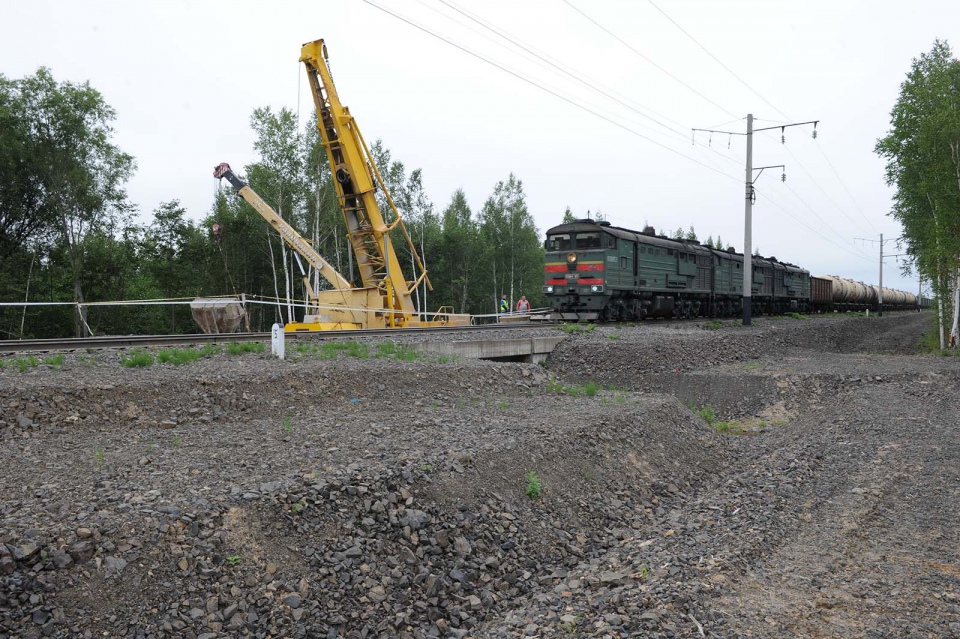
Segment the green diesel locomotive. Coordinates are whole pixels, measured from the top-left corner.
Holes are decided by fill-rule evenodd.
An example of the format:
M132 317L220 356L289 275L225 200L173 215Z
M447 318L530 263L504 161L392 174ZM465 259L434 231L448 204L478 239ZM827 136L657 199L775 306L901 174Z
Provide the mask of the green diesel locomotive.
M650 317L682 318L734 316L742 312L743 278L743 255L732 250L722 251L705 246L694 240L675 239L656 235L651 226L640 232L613 226L609 222L584 219L547 230L544 293L554 314L563 320L638 320ZM757 314L807 311L810 299L810 273L802 268L770 258L754 256L752 260L752 311Z

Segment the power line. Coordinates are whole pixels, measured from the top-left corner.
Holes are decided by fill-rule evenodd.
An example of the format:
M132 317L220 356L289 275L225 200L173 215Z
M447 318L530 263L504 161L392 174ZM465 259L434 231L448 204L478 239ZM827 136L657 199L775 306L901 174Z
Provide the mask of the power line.
M575 101L516 72L465 47L413 21L378 4L372 0L364 0L364 2L403 22L436 38L514 77L556 97L611 124L672 153L688 160L722 176L735 181L740 180L722 171L669 147Z
M782 185L811 213L819 220L823 227L829 230L842 240L846 240L844 236L831 226L817 213L815 209L808 204L802 197L791 188L789 184L785 183ZM866 257L866 256L852 248L848 248L848 250L852 250L862 257Z
M763 193L758 191L758 195L766 199L770 204L779 209L802 226L831 244L843 250L853 256L869 262L873 262L873 260L856 253L851 252L849 248L839 244L821 233L815 228L809 225L800 218L794 215L789 211L773 199Z
M788 115L774 105L745 81L695 38L678 24L678 23L651 0L647 1L680 31L692 41L719 65L771 108L785 118L792 119ZM842 179L819 142L817 145L834 174L861 215L875 232L876 228L863 211ZM820 185L807 173L808 177L826 194ZM846 216L845 212L831 199L834 204ZM802 167L801 161L794 157L798 164Z
M578 8L572 4L569 0L561 0L566 4L600 29L615 39L638 56L692 92L722 111L735 118L739 117L680 79L675 75L659 65L618 36Z
M728 67L695 38L685 30L674 20L654 3L653 0L648 0L650 4L678 29L698 46L718 64L765 103L785 118L790 119L790 117L778 109L759 93L755 90L741 78L734 71Z
M846 217L848 221L855 226L862 229L863 227L850 216L830 195L820 184L807 170L803 164L794 154L790 149L791 148L784 145L784 147L788 154L796 161L798 166L811 181L823 194L832 205Z
M489 22L468 11L448 0L438 0L443 4L464 16L518 48L560 72L626 108L651 121L685 140L686 136L684 132L669 126L645 113L624 101L628 100L642 109L678 126L685 126L668 117L638 103L620 94L624 99L610 93L615 91L598 83L594 84L582 74L573 72L565 65L560 64L534 50L520 39L496 27ZM713 149L708 145L700 144L700 147L728 161L736 163L735 160ZM454 18L438 12L449 20ZM454 20L458 24L469 27L460 21ZM481 34L483 38L495 42L489 38ZM505 49L500 42L495 43ZM634 122L640 126L644 125ZM471 28L473 32L478 33Z
M549 65L562 73L593 90L598 92L610 99L648 119L666 129L685 137L685 133L673 128L646 114L620 99L549 59L532 50L517 39L496 28L467 11L459 7L448 0L438 0L443 4L456 11L524 51ZM669 119L661 115L665 119Z
M874 231L878 230L867 217L840 176L838 172L822 147L818 142L816 145L820 150L834 174L862 216Z

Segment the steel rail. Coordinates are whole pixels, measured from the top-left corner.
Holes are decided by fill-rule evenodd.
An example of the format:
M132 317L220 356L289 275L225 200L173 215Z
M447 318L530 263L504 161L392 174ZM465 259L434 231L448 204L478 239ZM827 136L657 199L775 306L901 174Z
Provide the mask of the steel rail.
M79 338L33 339L19 340L0 340L0 352L38 352L93 349L173 346L205 344L220 344L257 341L268 341L272 338L269 332L248 333L195 334L128 336L98 336ZM549 325L546 321L467 326L402 328L355 330L306 331L286 333L287 339L321 339L351 337L356 338L391 336L405 336L435 333L478 332L494 330L524 329Z

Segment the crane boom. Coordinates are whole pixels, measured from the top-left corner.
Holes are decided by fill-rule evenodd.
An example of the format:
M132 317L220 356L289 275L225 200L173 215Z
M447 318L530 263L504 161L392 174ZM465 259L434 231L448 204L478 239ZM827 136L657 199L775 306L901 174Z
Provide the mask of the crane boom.
M304 258L325 279L332 285L333 290L315 292L310 284L308 273L301 268L302 279L312 305L302 324L294 322L287 325L286 330L295 331L322 328L338 329L343 328L368 328L371 323L371 316L382 315L383 307L378 291L368 288L356 289L314 249L310 243L282 218L247 184L236 175L227 163L222 163L215 168L214 177L218 179L226 179L242 198L273 226L286 243L300 256Z
M337 271L330 266L311 245L288 223L279 216L249 185L244 182L235 174L227 163L222 163L215 168L214 176L219 179L226 179L242 198L273 226L292 249L305 258L311 266L315 269L336 289L348 289L352 288L351 284Z
M342 105L333 82L327 60L327 51L322 39L302 45L300 61L305 65L318 117L318 129L335 178L334 182L363 285L377 288L387 297L386 306L399 313L398 322L417 323L417 312L411 294L424 281L430 285L426 272L370 154L357 125L348 108ZM405 279L389 234L397 226L401 230L420 275L411 281ZM393 216L388 223L377 204L375 193L378 186L385 195Z

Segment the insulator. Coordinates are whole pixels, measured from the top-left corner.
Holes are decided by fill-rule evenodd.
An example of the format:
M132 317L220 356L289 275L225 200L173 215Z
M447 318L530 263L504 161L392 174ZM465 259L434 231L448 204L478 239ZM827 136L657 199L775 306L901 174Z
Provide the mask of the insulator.
M730 136L728 138L728 151L731 147L732 137L732 134L730 134Z
M785 144L785 127L781 127L781 140L782 144Z
M817 139L817 126L818 122L815 121L813 124L813 128L812 137L813 139Z
M785 182L786 177L784 171L781 176L781 181L784 182Z

